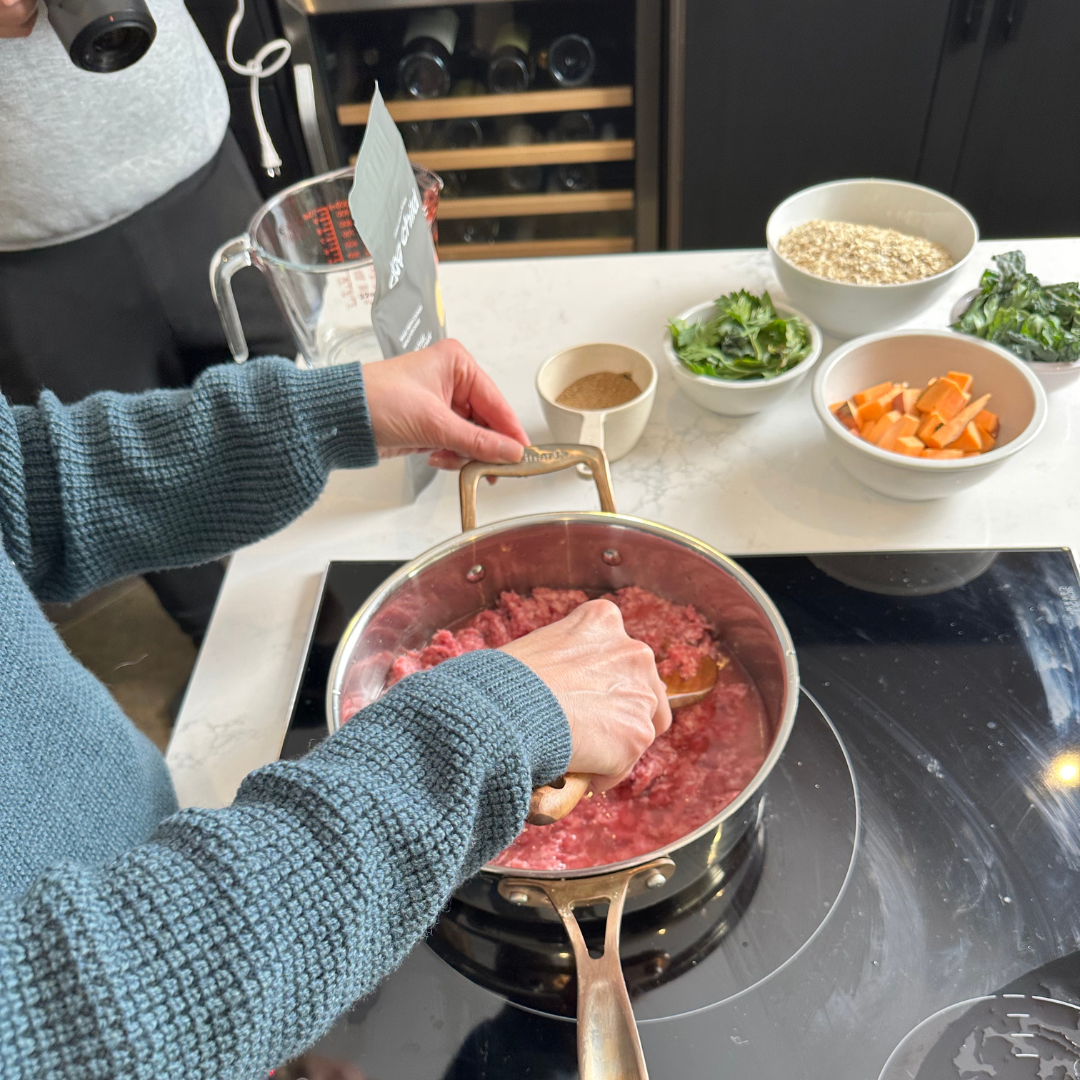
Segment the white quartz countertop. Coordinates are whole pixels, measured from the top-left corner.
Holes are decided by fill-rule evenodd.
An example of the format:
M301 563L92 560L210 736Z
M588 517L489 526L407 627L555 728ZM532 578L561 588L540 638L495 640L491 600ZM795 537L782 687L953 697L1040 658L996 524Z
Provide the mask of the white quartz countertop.
M742 287L782 297L763 249L446 264L440 270L450 329L494 377L536 443L549 440L532 381L539 363L561 348L593 341L625 342L650 354L661 374L648 430L630 455L612 466L617 509L681 529L730 554L1068 546L1080 545L1080 441L1071 432L1080 419L1080 381L1051 392L1048 424L1034 443L981 485L943 501L904 504L873 493L849 477L831 456L810 401L809 379L778 407L741 420L709 414L678 393L659 346L667 318L696 303ZM409 559L451 536L461 528L455 476L442 474L410 505L400 505L392 474L383 469L335 473L319 502L292 525L233 557L166 756L182 805L225 806L246 774L278 756L324 570L333 559ZM974 286L992 254L1021 247L1032 271L1048 282L1080 277L1080 239L984 242L944 296L910 325L945 327L954 300ZM508 481L479 491L479 523L527 513L597 508L595 490L570 471L542 478ZM826 337L826 353L838 344Z

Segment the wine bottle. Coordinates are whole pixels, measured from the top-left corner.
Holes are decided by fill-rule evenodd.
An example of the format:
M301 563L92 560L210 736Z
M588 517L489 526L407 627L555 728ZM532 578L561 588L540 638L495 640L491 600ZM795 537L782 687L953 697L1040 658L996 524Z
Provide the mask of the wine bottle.
M551 43L547 50L547 70L552 81L560 88L571 88L585 86L590 82L596 67L596 58L595 51L590 41L581 34L571 33L560 36Z
M591 141L596 139L596 128L591 116L588 112L576 111L561 113L557 121L548 134L549 141L557 142L580 141Z
M515 194L532 193L540 191L543 185L543 168L538 165L523 165L502 168L500 175L503 188ZM509 146L529 146L540 140L535 128L521 117L510 117L502 120L499 125L499 129L502 133L502 142Z
M415 121L398 124L407 152L412 153L430 149L437 145L435 126L432 121Z
M400 86L403 93L413 98L428 99L448 95L451 86L450 63L457 40L459 21L457 14L449 8L415 10L409 20L403 42L404 53L401 58L398 69Z
M492 49L487 70L487 84L492 93L517 93L526 91L532 79L533 65L529 54L530 32L528 27L520 23L506 23L495 32L492 43Z
M462 221L461 241L468 244L478 244L493 243L497 241L500 231L500 220L496 218L484 218Z
M459 149L478 147L483 144L483 132L479 121L474 118L453 118L445 122L442 134L442 140L448 148Z
M467 173L455 170L443 172L441 176L443 182L442 197L452 199L461 198L467 179Z
M548 190L553 191L583 191L594 190L598 187L599 177L597 166L593 163L585 162L558 165L553 171L548 183Z

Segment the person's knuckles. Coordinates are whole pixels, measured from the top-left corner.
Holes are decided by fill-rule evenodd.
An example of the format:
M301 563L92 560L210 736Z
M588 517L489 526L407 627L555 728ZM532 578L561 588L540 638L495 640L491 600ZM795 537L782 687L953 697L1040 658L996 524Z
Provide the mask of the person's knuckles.
M590 625L595 631L606 636L616 636L624 633L621 611L612 601L601 598L586 603L579 608Z

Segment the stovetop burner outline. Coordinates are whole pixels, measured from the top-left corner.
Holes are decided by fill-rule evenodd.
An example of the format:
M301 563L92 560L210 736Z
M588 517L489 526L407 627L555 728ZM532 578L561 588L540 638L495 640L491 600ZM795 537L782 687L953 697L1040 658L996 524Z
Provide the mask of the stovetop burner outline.
M726 1005L760 988L784 971L810 948L826 926L843 897L851 879L859 852L862 826L859 792L852 760L835 726L810 691L802 690L805 700L799 711L808 703L813 712L797 716L791 740L777 766L798 769L803 763L793 755L818 752L818 779L841 778L845 769L850 786L841 800L831 793L827 796L850 808L850 819L829 825L829 841L842 845L847 858L836 865L837 879L829 879L830 888L836 891L824 901L829 905L823 916L806 931L806 937L765 972L746 985L713 1000L688 1008L665 1005L666 1000L707 995L711 992L699 984L708 979L709 964L723 964L725 957L739 957L739 949L724 953L725 942L736 942L742 932L752 941L756 934L758 941L748 954L754 960L758 959L763 933L775 934L775 927L768 924L768 916L759 916L765 920L759 926L751 922L748 934L746 923L755 918L755 905L773 904L792 893L809 898L800 865L776 868L777 845L783 837L792 849L787 851L788 860L792 859L792 850L804 856L811 848L799 849L799 841L812 837L813 823L824 823L838 807L826 801L810 808L818 814L790 814L773 824L771 849L769 822L764 825L764 876L769 874L770 849L773 854L772 878L767 882L765 896L756 890L740 918L718 943L713 944L693 969L684 971L667 982L644 991L633 999L638 1025L651 1025L691 1016ZM548 1020L573 1021L573 1015L563 1015L509 996L459 967L429 940L425 944L449 967L479 989L506 1002L509 1006ZM807 793L785 780L785 790L793 801L780 812L807 807ZM770 785L776 798L776 785L783 774L776 772L766 785L765 810L768 817ZM811 923L816 916L805 908L796 915ZM850 851L841 839L842 830L849 826ZM808 736L814 740L808 748L799 746L799 736ZM820 735L831 736L822 748L818 744ZM807 725L821 722L824 730L814 730ZM724 908L716 917L721 918L726 913Z
M857 777L851 757L837 729L820 703L810 691L800 686L800 693L810 701L830 730L843 756L853 791L854 824L850 856L839 889L830 904L828 911L804 942L785 960L770 972L752 984L718 1001L666 1017L637 1019L639 1026L659 1023L668 1020L694 1016L729 1004L759 989L785 971L809 949L825 929L844 896L853 875L859 853L862 834L862 822L861 803Z
M1005 1072L989 1071L995 1067L974 1057L978 1046L977 1038L962 1048L962 1052L971 1052L969 1068L954 1059L958 1077L983 1073L1004 1080L1076 1080L1080 1077L1080 1046L1074 1043L1066 1058L1047 1063L1035 1048L1039 1046L1039 1020L1046 1020L1046 1006L1070 1010L1077 1015L1077 1026L1080 1030L1080 1004L1042 995L1003 992L971 998L943 1007L920 1022L903 1038L886 1061L877 1080L912 1080L919 1077L928 1057L953 1023L978 1006L993 1009L993 1003L1001 1002L996 1012L1005 1011L1004 1019L1022 1022L1002 1025L1005 1029L1031 1027L1037 1030L1000 1030L982 1027L981 1039L999 1038L1010 1043L1010 1052L1005 1061ZM987 1018L977 1018L971 1022L971 1037L977 1037L979 1025ZM1024 1008L1039 1010L1044 1016L1034 1016ZM1039 1062L1038 1071L1032 1071L1029 1062ZM1064 1075L1057 1072L1058 1065L1065 1069ZM1050 1064L1051 1072L1044 1072L1045 1064Z

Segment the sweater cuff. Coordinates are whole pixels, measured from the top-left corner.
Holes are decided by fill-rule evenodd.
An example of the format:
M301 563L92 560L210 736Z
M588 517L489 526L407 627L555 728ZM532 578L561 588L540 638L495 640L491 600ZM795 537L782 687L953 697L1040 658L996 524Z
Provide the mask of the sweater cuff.
M325 476L332 469L369 467L378 463L378 453L367 406L361 364L354 362L325 368L293 371L290 376L290 403L297 430L306 440L314 455L316 468Z
M439 665L441 671L470 684L496 705L522 740L531 771L533 786L547 784L565 773L569 764L572 748L570 729L565 714L551 690L528 666L503 652L485 649L472 652Z

